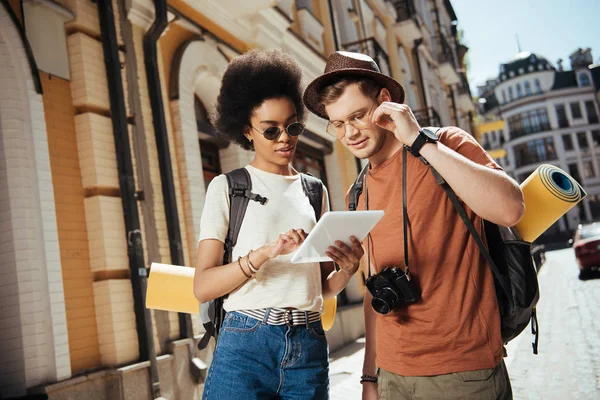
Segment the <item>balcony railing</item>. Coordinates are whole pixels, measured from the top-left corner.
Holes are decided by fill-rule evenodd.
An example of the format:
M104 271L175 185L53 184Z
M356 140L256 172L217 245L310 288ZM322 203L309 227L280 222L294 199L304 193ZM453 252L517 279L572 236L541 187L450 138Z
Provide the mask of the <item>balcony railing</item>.
M454 67L456 67L455 59L454 54L452 48L444 36L439 36L434 39L436 56L437 60L440 64L448 63Z
M464 94L470 96L471 96L469 85L466 74L465 72L462 72L458 75L460 75L460 79L461 81L458 86L458 94Z
M390 75L389 58L386 52L373 37L341 45L346 51L362 53L369 56L375 60L380 68L381 72L387 75Z
M417 19L416 18L417 14L416 9L414 4L414 0L392 0L389 2L393 5L397 12L397 22L405 21L406 20L413 19L416 23Z
M437 127L441 126L441 121L439 115L433 107L429 107L424 109L413 110L413 114L414 114L417 121L421 127Z

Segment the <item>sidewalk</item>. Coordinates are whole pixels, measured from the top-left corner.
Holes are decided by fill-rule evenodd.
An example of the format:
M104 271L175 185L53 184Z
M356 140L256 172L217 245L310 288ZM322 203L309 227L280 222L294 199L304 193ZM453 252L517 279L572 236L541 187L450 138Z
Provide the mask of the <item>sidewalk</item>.
M364 354L364 338L361 338L330 355L330 386L331 384L330 397L331 400L347 400L360 399L362 394L362 387L360 383L360 378L362 374L362 369Z

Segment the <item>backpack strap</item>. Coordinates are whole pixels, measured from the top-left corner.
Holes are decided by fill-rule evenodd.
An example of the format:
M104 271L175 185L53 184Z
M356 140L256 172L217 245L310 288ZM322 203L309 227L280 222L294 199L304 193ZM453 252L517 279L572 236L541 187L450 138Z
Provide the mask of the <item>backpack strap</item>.
M229 225L227 234L224 246L223 265L230 263L233 249L236 244L244 217L250 200L255 201L263 205L269 200L258 194L252 193L252 184L250 175L245 168L239 168L226 174L229 189L228 192L230 204ZM211 337L217 339L225 314L223 307L223 303L226 296L222 296L214 300L207 311L210 316L214 315L214 318L208 318L209 322L203 324L206 332L198 344L198 349L203 349L207 347Z
M437 184L443 188L468 230L476 242L482 254L490 266L495 277L504 291L509 302L512 304L512 293L506 278L498 269L480 235L477 231L473 223L470 219L455 193L442 176L431 166L430 167L431 171L435 178Z
M358 204L359 198L363 191L364 179L367 173L369 168L369 164L366 164L361 171L358 176L354 183L351 187L349 193L348 203L348 207L349 211L356 211Z
M316 221L319 221L322 212L323 200L323 185L322 181L310 174L305 173L301 173L301 181L303 190L306 196L308 197L315 214Z
M231 262L231 254L236 244L244 217L250 200L258 202L262 205L266 204L268 199L258 194L252 193L252 184L250 175L246 168L239 168L226 174L229 188L230 211L229 218L229 227L225 242L225 248L223 261L223 265L227 264Z

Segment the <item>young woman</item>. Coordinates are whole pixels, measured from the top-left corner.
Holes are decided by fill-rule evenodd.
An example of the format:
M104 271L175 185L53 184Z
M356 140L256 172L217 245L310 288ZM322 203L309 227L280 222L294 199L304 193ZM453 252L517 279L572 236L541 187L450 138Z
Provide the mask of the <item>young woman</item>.
M254 150L254 159L246 168L252 180L252 192L269 199L264 205L250 200L230 263L222 266L224 246L229 220L228 184L224 174L215 178L208 187L201 223L195 275L195 296L203 302L227 295L224 305L226 312L209 372L205 384L203 399L327 399L329 386L328 369L328 347L320 319L324 298L332 297L341 291L357 268L363 253L360 243L354 239L352 248L338 242L330 246L330 256L340 267L339 272L318 263L291 264L291 255L300 245L316 222L314 212L303 190L299 173L291 165L298 139L303 132L304 109L302 104L301 69L289 55L277 50L265 51L255 50L233 59L224 75L212 123L218 132L248 150ZM326 189L323 193L323 213L329 209Z

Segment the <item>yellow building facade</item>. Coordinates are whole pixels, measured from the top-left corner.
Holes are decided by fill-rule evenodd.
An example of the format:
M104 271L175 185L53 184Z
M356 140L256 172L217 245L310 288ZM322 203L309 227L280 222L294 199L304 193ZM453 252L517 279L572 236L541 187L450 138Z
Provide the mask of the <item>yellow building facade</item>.
M246 1L227 0L117 1L62 0L8 1L0 6L0 179L3 189L0 193L0 256L3 274L0 323L5 357L0 362L0 398L14 398L41 393L51 399L181 399L200 398L212 348L200 353L195 346L204 331L197 317L144 309L144 286L151 261L193 266L206 187L213 177L250 163L252 154L217 137L207 118L215 102L223 72L232 58L252 48L280 48L292 54L301 65L307 82L323 72L327 55L337 49L364 52L376 59L383 70L405 85L407 101L422 125L457 125L470 131L473 107L462 62L466 48L456 40L455 16L449 1L319 0ZM310 114L294 163L296 169L313 173L328 185L333 210L345 210L345 193L356 177L359 164L347 150L325 132L326 122ZM363 335L361 278L355 276L342 296L336 323L327 336L332 351Z

